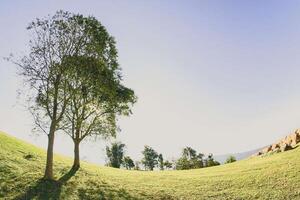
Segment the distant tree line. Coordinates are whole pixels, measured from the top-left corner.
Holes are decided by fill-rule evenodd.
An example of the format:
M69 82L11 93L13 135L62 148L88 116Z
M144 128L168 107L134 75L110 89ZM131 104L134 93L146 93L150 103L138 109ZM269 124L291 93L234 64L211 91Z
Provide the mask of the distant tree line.
M213 154L209 154L206 156L202 153L197 153L197 151L190 147L183 148L182 152L181 157L176 160L170 161L164 159L163 155L158 153L151 147L146 145L142 152L143 157L141 161L136 161L134 162L132 158L128 156L125 156L125 149L126 145L122 143L118 142L114 142L109 146L106 147L106 155L108 159L107 166L118 168L122 167L129 170L135 169L136 170L141 170L140 164L143 165L143 169L151 171L155 169L162 170L171 170L169 169L178 170L182 170L195 169L220 165L220 163L213 158ZM233 156L229 156L225 163L235 162L236 158Z

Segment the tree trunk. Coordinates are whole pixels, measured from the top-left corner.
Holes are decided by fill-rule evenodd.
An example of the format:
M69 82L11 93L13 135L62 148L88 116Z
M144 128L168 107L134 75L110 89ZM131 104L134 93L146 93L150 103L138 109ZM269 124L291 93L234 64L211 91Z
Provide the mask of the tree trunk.
M78 140L74 140L74 160L72 169L74 170L78 170L80 167L80 161L79 150L79 146L80 142Z
M54 123L52 122L48 136L48 145L47 152L46 167L45 171L44 178L47 179L53 180L53 149L54 143L55 129L55 125L53 125Z

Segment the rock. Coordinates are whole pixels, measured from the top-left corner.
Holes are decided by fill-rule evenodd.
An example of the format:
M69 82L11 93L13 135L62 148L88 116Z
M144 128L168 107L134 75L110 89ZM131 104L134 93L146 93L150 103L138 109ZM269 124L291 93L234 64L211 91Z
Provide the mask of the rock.
M277 153L281 152L281 149L278 147L274 149L273 148L272 152Z
M294 131L295 132L291 134L282 139L275 143L266 147L257 153L252 156L255 156L264 155L272 152L273 153L277 153L287 151L293 149L299 142L300 144L300 129L298 129Z
M292 149L294 148L290 145L286 143L285 143L281 145L280 148L281 152L287 151Z
M287 146L289 146L285 143L284 143L282 144L281 144L280 148L281 152L283 152L287 150Z
M263 153L267 153L271 151L272 149L272 145L271 145L267 147L263 150Z
M280 148L279 147L278 143L276 143L272 145L272 148L273 152L276 148Z

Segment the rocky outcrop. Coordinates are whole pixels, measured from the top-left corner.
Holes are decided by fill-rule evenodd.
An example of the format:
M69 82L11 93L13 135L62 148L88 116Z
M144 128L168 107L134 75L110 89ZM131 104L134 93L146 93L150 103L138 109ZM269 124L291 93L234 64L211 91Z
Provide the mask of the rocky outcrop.
M300 141L300 129L298 129L294 131L295 132L291 134L282 139L275 143L264 148L255 154L253 155L255 156L264 155L270 153L275 153L282 152L295 148L295 147Z

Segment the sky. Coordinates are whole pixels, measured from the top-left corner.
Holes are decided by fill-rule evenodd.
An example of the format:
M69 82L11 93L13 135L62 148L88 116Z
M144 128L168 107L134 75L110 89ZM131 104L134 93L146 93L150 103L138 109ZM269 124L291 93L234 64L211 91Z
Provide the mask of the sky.
M300 36L300 1L279 1L274 0L264 1L255 0L249 1L228 0L176 1L136 1L62 0L43 1L33 0L20 1L0 0L0 57L5 57L12 53L21 55L28 50L29 33L25 30L28 23L37 17L52 15L58 10L64 10L85 15L93 15L107 28L108 32L116 38L120 64L124 79L124 84L134 90L139 98L133 109L133 115L119 119L120 132L116 138L127 145L126 153L135 159L141 159L144 145L149 145L169 159L178 158L183 147L190 146L202 153L223 154L246 151L262 147L279 139L300 126ZM24 106L23 96L17 98L17 91L24 89L21 77L17 76L17 67L0 58L0 130L46 149L47 139L43 134L36 136L31 133L33 123L32 118ZM103 164L105 160L105 146L110 141L88 141L81 145L81 159ZM73 143L67 136L60 134L55 139L55 153L73 156Z

